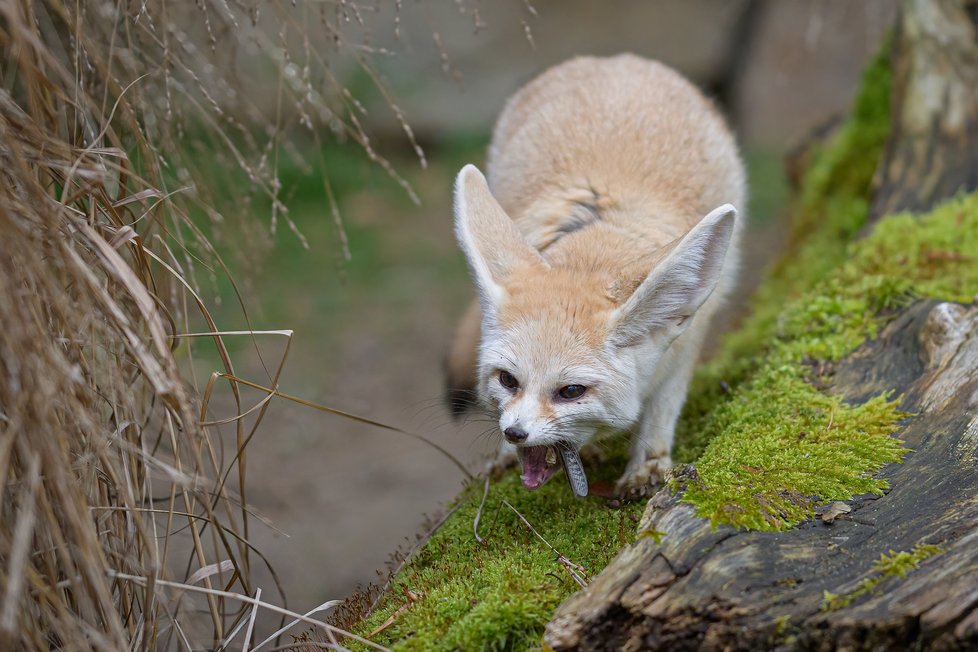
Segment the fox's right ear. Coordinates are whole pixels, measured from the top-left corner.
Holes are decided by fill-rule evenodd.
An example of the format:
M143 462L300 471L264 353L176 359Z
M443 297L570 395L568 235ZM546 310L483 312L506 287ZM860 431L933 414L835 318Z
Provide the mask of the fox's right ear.
M517 269L546 264L538 251L529 244L490 192L486 179L474 165L469 164L462 168L457 178L455 188L455 230L458 241L470 267L477 286L484 315L490 314L504 298L503 282Z

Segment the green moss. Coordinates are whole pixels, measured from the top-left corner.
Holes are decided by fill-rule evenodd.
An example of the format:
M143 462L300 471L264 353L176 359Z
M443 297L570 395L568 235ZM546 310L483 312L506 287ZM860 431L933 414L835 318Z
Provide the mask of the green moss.
M876 334L879 310L904 300L908 284L898 276L864 276L859 268L840 272L851 252L847 245L867 220L869 187L888 135L890 80L887 45L866 69L851 117L826 144L815 149L797 201L788 252L770 272L754 299L751 316L728 338L716 359L697 373L677 433L676 460L695 461L703 484L690 488L685 497L712 521L765 529L781 529L806 518L817 501L882 490L886 485L871 476L884 464L901 458L899 443L889 437L899 417L894 403L881 397L855 408L813 386L808 360L835 360Z
M635 504L611 511L599 497L576 500L560 476L533 493L523 488L517 474L511 471L490 487L480 525L481 545L474 540L472 526L482 495L482 484L470 486L460 498L460 507L398 576L380 609L357 629L361 634L375 630L406 602L404 590L416 591L422 597L398 616L392 625L371 640L401 650L523 650L539 646L543 627L558 604L580 588L558 556L520 521L519 517L501 501L506 500L528 520L542 537L571 562L581 565L588 576L598 573L623 546L634 541L636 524L644 506ZM594 480L611 482L624 463L623 449L599 469L589 471Z
M826 499L844 499L860 493L880 493L887 485L872 475L887 462L898 461L902 454L899 443L888 436L893 429L896 416L892 404L883 399L875 399L855 409L846 408L839 398L827 396L813 389L789 366L764 374L737 398L722 408L723 432L710 445L697 467L702 483L687 490L683 499L697 505L699 514L716 523L723 522L756 529L783 529L809 517L815 504Z
M791 616L787 613L776 618L774 622L774 627L773 636L777 639L784 639L789 632Z
M651 530L643 530L639 531L638 536L639 539L644 538L651 538L657 545L661 543L666 533L658 530L653 529Z
M866 223L869 207L867 199L875 169L882 155L890 125L889 100L891 81L888 61L890 45L884 44L879 54L866 69L851 115L826 144L815 146L792 218L792 233L786 252L769 271L752 302L750 315L738 329L727 336L723 346L710 364L700 369L694 379L685 411L677 430L677 444L673 459L692 462L700 456L716 431L703 423L716 405L726 400L730 390L753 373L764 359L766 349L784 311L784 303L808 291L846 258L846 245Z
M753 365L728 392L717 397L705 413L686 416L696 422L698 442L706 442L696 463L701 483L688 489L684 499L698 506L700 514L714 522L761 529L782 529L809 517L813 505L827 500L844 500L856 494L882 491L887 485L873 476L885 463L899 460L903 449L891 436L901 416L894 402L883 395L856 407L815 387L812 361L835 361L875 335L890 311L917 295L970 302L978 287L978 195L948 201L926 216L896 215L883 220L868 237L843 248L844 260L809 291L785 302ZM722 377L725 368L716 364L704 373ZM678 449L688 454L690 445Z
M879 560L875 562L868 576L862 579L852 590L840 595L825 591L823 595L822 611L833 611L847 606L859 598L873 593L881 582L890 577L896 577L905 578L907 574L918 568L921 562L944 551L940 546L929 544L919 543L910 551L895 552L891 550L888 554L882 554Z

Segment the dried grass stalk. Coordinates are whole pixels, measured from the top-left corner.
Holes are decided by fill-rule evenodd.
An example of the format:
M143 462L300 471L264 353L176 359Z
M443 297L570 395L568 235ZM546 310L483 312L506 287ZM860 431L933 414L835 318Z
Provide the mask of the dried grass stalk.
M245 488L245 444L253 434L236 418L238 449L233 457L238 485L231 489L216 437L203 422L197 391L182 379L174 353L180 331L220 331L207 312L194 276L197 267L221 268L220 260L186 215L189 206L209 206L206 187L197 184L190 141L219 148L251 181L247 194L265 194L273 207L272 224L289 216L279 197L276 167L284 130L297 125L314 133L323 125L370 146L325 63L346 45L333 25L348 20L349 3L249 3L233 0L169 3L159 0L70 2L66 0L0 0L0 500L0 649L185 649L219 645L241 630L251 634L261 589L252 585ZM245 97L233 76L242 45L258 53L247 55L279 70L277 107L272 116ZM310 47L305 25L327 30L334 46L325 52ZM214 336L228 376L235 370L218 334ZM262 125L267 140L255 139L255 125ZM188 129L200 130L201 138L187 139ZM229 385L241 408L236 382Z

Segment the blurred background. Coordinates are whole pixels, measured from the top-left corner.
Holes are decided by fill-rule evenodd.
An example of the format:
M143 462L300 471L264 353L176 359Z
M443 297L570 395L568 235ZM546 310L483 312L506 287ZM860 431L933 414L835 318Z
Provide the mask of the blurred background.
M593 2L582 0L509 0L504 2L342 3L344 20L320 32L310 23L305 32L323 41L299 43L299 49L326 52L333 38L359 44L354 55L328 60L327 70L345 90L344 103L369 140L348 136L342 128L312 136L299 115L276 151L278 200L237 191L243 181L228 172L222 146L187 135L187 146L203 169L209 161L222 192L212 200L215 210L199 219L236 281L235 287L220 273L202 274L201 292L222 329L291 329L294 333L279 386L283 392L422 433L475 469L499 441L492 422L453 423L442 404L442 363L456 321L473 294L451 230L451 189L455 173L466 162L482 165L493 120L510 94L547 67L577 54L601 55L629 51L664 61L680 70L715 98L738 134L751 175L750 230L744 288L731 313L734 319L765 263L777 252L788 186L783 159L813 131L829 125L849 107L862 67L893 23L896 8L891 0L677 0ZM276 399L248 447L247 501L267 523L253 523L249 538L274 566L294 608L304 610L382 579L386 563L395 550L409 548L428 515L435 515L459 490L465 478L450 461L415 439ZM286 60L281 67L248 67L242 58L236 69L257 110L269 116L298 111L275 90L304 78L301 64ZM267 384L287 349L284 336L226 337L238 375ZM187 358L202 385L219 364L216 353L202 340ZM234 415L235 405L222 386L211 403L212 420ZM238 227L230 211L246 211L263 225L259 230ZM226 426L222 434L233 452L235 432ZM244 396L248 405L263 397L257 390Z

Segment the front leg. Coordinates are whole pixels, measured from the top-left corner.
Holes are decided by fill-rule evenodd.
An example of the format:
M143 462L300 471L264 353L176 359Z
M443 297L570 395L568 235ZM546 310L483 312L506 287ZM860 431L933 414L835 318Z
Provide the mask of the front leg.
M636 499L650 495L652 491L663 479L672 466L671 451L675 426L683 401L671 401L651 400L631 440L629 461L624 472L616 485L616 495L626 499Z
M625 499L635 499L650 495L652 491L663 479L672 466L671 452L676 424L686 398L688 387L698 350L697 342L676 342L679 346L670 351L674 357L662 364L664 378L655 384L630 443L630 457L624 473L617 483L616 494Z

